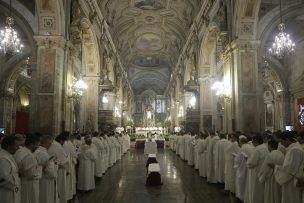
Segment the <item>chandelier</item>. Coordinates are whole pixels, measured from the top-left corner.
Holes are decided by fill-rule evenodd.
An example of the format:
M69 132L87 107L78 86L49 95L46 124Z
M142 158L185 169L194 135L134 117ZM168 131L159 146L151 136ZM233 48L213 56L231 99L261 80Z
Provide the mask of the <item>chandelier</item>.
M293 53L295 49L295 43L290 39L290 35L289 34L285 32L285 25L282 20L282 0L280 0L280 23L278 26L279 33L275 36L275 41L272 46L272 48L269 48L269 53L275 56L280 59L281 59L288 55Z
M79 98L83 96L84 91L88 89L88 85L81 79L77 79L79 80L75 80L75 81L72 85L71 87L72 91L72 97L75 98Z
M4 29L0 31L0 51L4 53L4 54L9 53L19 53L21 52L23 47L25 47L21 43L17 33L13 28L14 20L11 13L11 0L10 1L10 14L6 19L6 25Z
M215 95L226 99L229 100L231 97L231 89L229 84L224 82L218 81L216 81L211 87L211 89L215 91Z

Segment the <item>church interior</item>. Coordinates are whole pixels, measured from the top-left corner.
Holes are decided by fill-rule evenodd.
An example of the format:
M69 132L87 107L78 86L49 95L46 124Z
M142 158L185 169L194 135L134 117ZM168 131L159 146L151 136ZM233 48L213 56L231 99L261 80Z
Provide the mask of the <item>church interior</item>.
M212 137L211 133L230 135L237 134L253 138L253 134L283 132L289 140L290 132L302 133L304 129L304 0L0 0L0 135L23 135L35 133L57 137L59 144L64 133L85 134L82 142L90 145L87 136L91 136L94 145L94 131L104 135L110 132L122 133L122 138L110 141L113 145L121 143L121 148L115 159L116 166L109 159L108 171L92 193L86 194L59 202L193 202L238 202L263 203L257 200L246 201L222 185L210 185L209 173L201 175L199 152L194 143L192 148L182 147L178 137L184 134L201 135L206 134ZM158 154L163 182L162 189L145 189L143 180L136 178L139 168L144 166L147 157L135 147L143 148L150 138L157 139ZM199 175L191 168L181 160L185 160L199 170ZM48 139L44 137L40 142L46 143ZM129 147L123 144L129 138ZM281 201L266 201L285 203L283 196ZM101 147L99 156L104 158ZM2 190L0 173L0 195ZM213 144L207 144L209 150ZM301 162L304 169L304 157ZM200 176L208 179L196 179ZM117 191L114 196L110 191ZM261 140L253 139L253 143Z

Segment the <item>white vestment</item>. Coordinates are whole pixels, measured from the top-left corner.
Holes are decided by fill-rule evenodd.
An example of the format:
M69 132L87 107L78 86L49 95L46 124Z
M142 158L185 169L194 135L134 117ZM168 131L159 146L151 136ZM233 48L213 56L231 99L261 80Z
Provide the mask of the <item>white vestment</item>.
M96 151L97 158L95 164L95 176L98 177L102 177L103 171L103 155L102 155L104 148L104 144L103 146L102 140L101 140L97 137L93 137L92 140L92 147L94 147Z
M145 155L150 154L157 154L157 143L154 141L146 141L145 144L144 149L144 153Z
M15 160L19 169L25 171L25 175L21 178L21 197L22 203L39 203L39 180L41 177L41 172L42 168L38 166L38 164L35 156L34 155L28 148L24 147L20 147L14 155Z
M186 151L185 148L185 136L181 136L179 140L180 144L180 149L179 154L182 160L185 160L185 155Z
M200 154L199 151L201 144L203 140L201 139L197 139L195 144L194 151L194 163L195 169L199 169Z
M231 144L231 142L226 139L221 139L216 143L214 151L215 151L215 173L216 179L218 183L224 183L225 179L225 173L224 175L225 169L225 152L227 149Z
M19 178L17 165L12 155L5 150L4 150L0 148L0 201L4 203L21 203L21 182Z
M102 137L100 138L102 142L104 147L102 153L102 161L103 159L102 169L103 173L105 173L109 166L109 161L110 149L108 143L105 138Z
M106 138L108 142L110 150L109 165L112 166L116 163L117 160L115 159L117 158L116 154L117 152L116 147L112 139L111 138L106 136Z
M68 172L67 179L66 189L67 199L69 200L73 198L73 197L76 193L76 170L77 158L78 154L77 153L76 148L72 142L70 141L66 141L63 146L65 151L68 156L69 162L68 161L67 174Z
M236 171L234 168L234 158L240 149L238 144L237 142L233 142L226 150L225 155L225 190L232 192L230 193L235 193L235 177Z
M188 165L192 165L190 166L194 165L194 153L195 139L194 137L190 137L188 140L188 148L187 152L188 150L187 154L188 152L187 157Z
M258 175L266 157L269 152L266 144L263 144L256 146L252 153L248 158L247 162L248 172L248 176L249 185L248 183L249 189L249 203L259 203L264 201L264 189L265 185L258 180Z
M42 169L42 176L39 182L39 202L42 203L56 203L58 199L57 189L56 182L58 167L59 166L55 165L53 160L51 160L46 148L40 146L34 153L38 163Z
M95 169L96 154L92 146L91 146L84 144L80 149L79 160L78 179L77 185L77 189L85 191L93 190L95 187L95 176L94 178L95 171L94 173Z
M253 152L254 148L255 147L251 144L245 143L247 144L243 144L241 148L234 158L234 168L236 169L235 184L235 194L240 200L244 201L245 193L246 189L247 177L248 170L247 165L247 161L246 157L247 157Z
M259 181L265 183L264 194L264 203L281 203L281 186L276 182L274 174L274 170L276 170L276 166L275 168L270 168L268 164L281 165L283 164L284 160L284 155L281 151L277 150L272 150L266 157L262 166L259 174L258 175L259 177Z
M67 189L66 182L67 184L66 178L66 174L68 166L69 160L67 155L62 145L56 141L54 140L52 144L48 150L49 155L54 157L54 161L58 164L57 181L56 179L57 184L58 194L59 199L59 203L66 203L67 201L67 194L66 187Z
M217 160L215 158L215 146L218 141L219 141L219 137L217 136L215 136L211 138L209 144L207 146L207 178L207 182L211 183L215 183L217 182L216 178L215 167L215 163Z
M199 175L202 177L207 177L207 147L210 137L208 137L202 141L199 148Z
M302 193L301 189L295 187L295 177L303 177L304 163L304 152L301 146L298 142L291 144L286 150L286 154L284 159L283 166L277 168L277 170L275 174L276 181L282 186L282 203L297 203L302 201Z

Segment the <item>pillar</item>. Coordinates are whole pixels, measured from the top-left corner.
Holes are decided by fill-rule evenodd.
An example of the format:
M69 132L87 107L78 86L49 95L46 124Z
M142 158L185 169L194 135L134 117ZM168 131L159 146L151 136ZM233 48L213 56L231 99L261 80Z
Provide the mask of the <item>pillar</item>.
M33 37L37 43L37 71L34 71L32 75L31 103L30 124L30 130L52 135L56 135L59 134L62 126L63 117L62 108L62 103L64 95L62 95L62 87L64 81L63 72L65 65L65 56L66 58L65 50L66 40L61 36L41 36L37 35Z
M231 75L232 79L232 103L231 103L235 117L235 122L233 121L235 129L247 133L260 131L260 124L259 120L260 110L258 99L258 74L257 51L257 46L258 42L250 40L243 40L239 39L232 43L232 48L233 66L229 69L232 71L231 74L223 74L226 76Z

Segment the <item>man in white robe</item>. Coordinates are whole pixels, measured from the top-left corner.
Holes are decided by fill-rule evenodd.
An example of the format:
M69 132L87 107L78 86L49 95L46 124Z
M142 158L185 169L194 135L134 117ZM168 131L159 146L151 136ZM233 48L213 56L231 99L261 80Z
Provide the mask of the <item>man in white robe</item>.
M53 157L50 156L47 151L52 144L53 140L51 136L45 135L43 135L40 140L40 145L36 151L34 153L38 163L42 170L41 178L39 182L39 202L42 203L57 203L58 198L56 182L57 173L58 167L54 162Z
M103 155L102 155L104 148L102 141L99 137L99 133L98 132L94 132L93 134L92 141L92 147L95 148L97 157L95 164L95 177L100 178L102 177L103 173Z
M41 169L38 164L36 158L33 153L37 148L38 148L40 139L38 136L34 135L28 135L26 138L24 147L20 147L16 153L14 155L15 160L19 169L19 171L22 171L21 182L21 199L22 203L39 203L39 180L41 177Z
M95 189L95 180L94 176L95 172L94 173L95 168L95 164L97 157L95 152L92 146L91 145L92 142L90 137L88 135L85 139L85 144L83 144L80 148L79 161L78 180L77 185L77 189L81 190L82 191L89 191Z
M182 160L186 159L185 158L185 137L186 136L182 135L181 136L179 139L179 154Z
M64 142L66 141L66 137L61 134L56 137L56 138L48 150L49 155L54 158L55 164L59 165L58 166L57 179L56 181L58 194L59 199L59 203L66 203L67 201L67 197L66 193L67 193L66 177L67 169L69 161L68 157L63 147Z
M116 137L116 136L113 135L109 138L112 140L114 148L116 149L116 158L115 162L116 162L121 159L121 147Z
M237 154L236 155L234 161L234 168L236 169L235 184L235 193L236 197L243 201L245 196L247 179L248 168L247 165L247 159L250 154L252 154L254 147L251 143L248 143L248 139L244 135L240 135L242 136L239 136L239 141L241 148Z
M15 136L5 136L2 140L1 144L0 153L0 201L4 203L21 203L21 183L18 172L18 167L12 155L18 150L19 146L18 142Z
M73 143L71 139L75 139L73 134L71 136L69 132L66 132L68 137L63 146L64 149L68 157L69 161L68 160L67 175L67 181L66 188L67 200L69 200L73 198L73 197L76 193L76 171L77 157L77 153L76 148Z
M225 173L224 175L225 169L225 152L227 149L231 144L231 142L227 139L226 138L225 134L220 134L220 140L216 143L214 151L215 151L215 167L216 179L218 183L224 183L225 179Z
M202 142L203 141L201 136L198 136L197 135L195 144L194 149L194 167L197 171L199 168L199 164L200 158L199 149Z
M105 173L109 166L109 162L110 150L108 143L104 137L102 135L100 138L102 142L104 147L102 152L103 168L102 167L103 174Z
M301 202L302 200L302 190L299 188L297 188L295 183L298 177L303 177L304 163L304 152L300 144L294 139L294 135L290 132L282 132L281 143L286 149L286 153L283 164L280 168L279 166L275 174L276 181L282 186L282 203Z
M110 153L109 156L109 167L113 166L115 164L116 160L116 153L117 151L115 145L110 137L106 135L105 137L109 146Z
M236 134L232 134L231 137L231 145L226 149L225 154L225 171L224 169L225 177L225 189L226 191L230 191L231 193L235 193L235 179L236 171L234 167L234 160L235 156L238 152L240 149L238 141L238 135Z
M284 161L284 156L282 152L278 150L278 144L279 143L274 140L269 140L268 143L268 149L270 152L266 157L262 166L259 175L258 173L259 181L263 183L265 183L264 194L264 203L281 203L281 186L277 183L275 179L274 172L276 170L275 165L282 165Z
M187 153L187 159L188 165L192 166L193 164L194 166L194 153L195 139L195 135L193 132L190 137L189 139L188 137L188 144L187 148L188 147L187 151L188 155Z
M253 138L252 142L255 147L252 153L248 158L247 160L248 174L247 179L248 177L249 184L246 186L249 186L249 203L259 203L264 201L264 183L261 183L258 179L258 175L260 172L261 167L264 162L265 158L269 152L268 151L267 145L263 143L263 138L259 135L255 135Z
M205 178L206 176L207 178L207 167L208 169L207 164L208 166L207 157L207 148L210 138L210 136L206 137L205 137L201 143L199 149L199 174L200 176Z
M216 135L215 135L214 131L210 130L209 134L210 138L210 140L207 146L207 182L210 183L215 183L217 182L216 178L215 167L215 162L217 161L215 158L215 153L214 148L216 144L219 140L219 137Z

